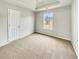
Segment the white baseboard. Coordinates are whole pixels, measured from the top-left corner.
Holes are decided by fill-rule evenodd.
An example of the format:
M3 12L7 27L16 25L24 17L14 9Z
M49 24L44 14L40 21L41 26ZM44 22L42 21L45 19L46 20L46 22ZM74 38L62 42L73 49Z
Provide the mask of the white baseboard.
M0 42L0 47L7 45L9 42Z
M12 41L8 42L7 41L5 42L0 42L0 47L4 46L12 42ZM26 35L21 36L15 40L12 40L15 41L22 38L26 37L32 34L33 32Z

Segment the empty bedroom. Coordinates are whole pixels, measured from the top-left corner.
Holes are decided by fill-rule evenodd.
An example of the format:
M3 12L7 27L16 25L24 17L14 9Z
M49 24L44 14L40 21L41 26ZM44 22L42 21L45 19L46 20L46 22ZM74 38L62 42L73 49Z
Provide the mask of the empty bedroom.
M0 0L0 59L78 59L78 0Z

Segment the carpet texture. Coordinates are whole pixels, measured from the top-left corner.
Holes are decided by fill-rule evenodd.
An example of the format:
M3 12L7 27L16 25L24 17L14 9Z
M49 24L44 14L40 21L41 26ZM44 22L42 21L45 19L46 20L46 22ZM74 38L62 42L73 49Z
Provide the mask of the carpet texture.
M33 34L25 38L17 40L13 42L11 42L11 43L0 48L0 59L77 59L76 55L75 54L71 44L69 42L55 38L49 37L44 35L38 34Z

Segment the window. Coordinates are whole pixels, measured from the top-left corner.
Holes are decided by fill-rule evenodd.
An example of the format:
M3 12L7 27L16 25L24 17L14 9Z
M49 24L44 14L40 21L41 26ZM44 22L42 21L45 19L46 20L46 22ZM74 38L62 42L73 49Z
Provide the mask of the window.
M53 12L46 12L45 14L44 12L43 19L43 29L52 30L53 30L53 15L54 17Z

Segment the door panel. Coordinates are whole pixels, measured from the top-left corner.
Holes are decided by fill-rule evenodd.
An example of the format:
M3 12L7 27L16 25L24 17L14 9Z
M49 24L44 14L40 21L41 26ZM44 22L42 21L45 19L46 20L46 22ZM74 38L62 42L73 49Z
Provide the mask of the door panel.
M20 25L20 12L15 10L9 9L8 12L8 40L11 41L16 40L19 36L20 32L19 31L20 27L19 29Z

